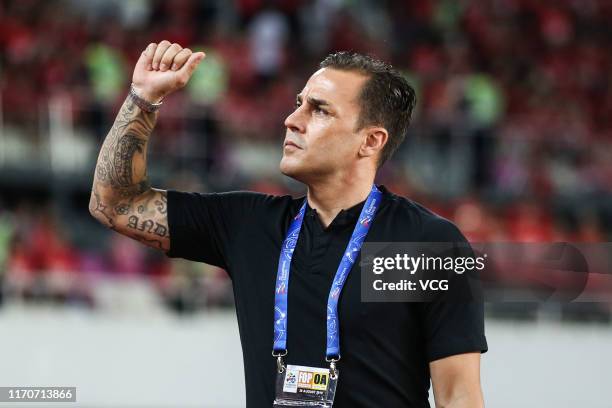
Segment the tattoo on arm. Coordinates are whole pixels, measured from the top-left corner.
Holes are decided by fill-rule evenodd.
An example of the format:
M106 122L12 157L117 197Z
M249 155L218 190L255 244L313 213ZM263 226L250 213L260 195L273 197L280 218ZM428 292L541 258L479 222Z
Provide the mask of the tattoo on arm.
M105 189L108 194L120 197L128 197L143 193L150 188L146 173L146 149L149 137L154 127L156 120L156 114L142 111L136 106L129 96L122 107L113 126L103 144L97 163L94 184L98 184Z
M158 211L162 214L167 214L167 196L165 195L163 196L162 196L160 200L156 200L154 203L156 206Z
M101 201L95 186L91 197L90 210L99 221L108 227L152 247L163 250L168 252L170 245L170 236L167 215L167 192L163 190L152 189L138 196L124 199L112 206L108 206Z
M143 112L128 96L122 107L114 124L104 142L98 158L90 202L90 212L102 223L110 228L133 238L145 244L165 251L169 250L169 231L167 217L167 195L165 191L152 189L147 178L146 169L146 152L148 140L156 121L156 113Z
M164 250L169 250L169 233L166 206L162 210L156 205L150 206L152 200L154 203L161 202L167 202L167 196L165 191L154 190L152 196L143 198L130 203L126 203L120 204L122 210L124 210L127 217L124 222L125 226L129 231L128 235L148 245Z
M98 215L98 219L105 225L113 229L114 223L113 225L112 211L108 207L108 206L102 203L99 192L95 188L92 191L90 202L90 211Z

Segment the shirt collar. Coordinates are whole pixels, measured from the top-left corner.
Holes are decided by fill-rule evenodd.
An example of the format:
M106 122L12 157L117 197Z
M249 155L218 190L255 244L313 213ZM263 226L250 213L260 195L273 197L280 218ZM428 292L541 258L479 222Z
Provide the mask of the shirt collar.
M364 205L367 199L347 209L342 209L337 215L332 222L329 227L345 225L350 224L354 224L358 218ZM307 202L306 212L306 216L313 217L317 217L317 213L316 209L310 207ZM388 191L383 185L376 185L383 193L383 195Z

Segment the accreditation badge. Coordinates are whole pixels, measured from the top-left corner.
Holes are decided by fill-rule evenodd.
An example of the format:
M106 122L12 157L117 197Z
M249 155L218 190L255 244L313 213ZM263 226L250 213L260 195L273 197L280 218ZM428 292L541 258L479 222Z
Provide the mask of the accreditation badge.
M330 408L332 407L338 379L338 370L332 375L329 368L322 368L292 365L287 365L286 369L282 372L277 372L276 387L276 396L273 404L273 408L279 407L307 407Z

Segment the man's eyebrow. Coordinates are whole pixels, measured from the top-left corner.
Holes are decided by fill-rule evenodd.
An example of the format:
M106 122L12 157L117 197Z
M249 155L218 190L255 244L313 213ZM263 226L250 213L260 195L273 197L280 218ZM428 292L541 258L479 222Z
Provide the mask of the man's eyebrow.
M317 98L311 97L309 96L307 99L308 103L314 106L327 106L332 107L332 104L325 100ZM297 102L302 102L302 95L298 94L296 97Z

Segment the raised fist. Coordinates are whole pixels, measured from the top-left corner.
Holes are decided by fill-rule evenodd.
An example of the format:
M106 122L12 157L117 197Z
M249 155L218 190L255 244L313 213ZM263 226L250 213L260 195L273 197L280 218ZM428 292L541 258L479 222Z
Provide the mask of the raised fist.
M205 56L203 52L193 53L189 48L183 48L176 43L172 44L165 40L158 44L153 42L143 51L135 67L132 79L133 86L137 94L144 99L152 103L156 103L169 94L185 86L196 68Z

